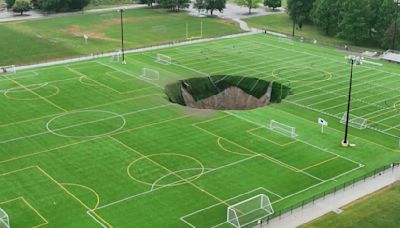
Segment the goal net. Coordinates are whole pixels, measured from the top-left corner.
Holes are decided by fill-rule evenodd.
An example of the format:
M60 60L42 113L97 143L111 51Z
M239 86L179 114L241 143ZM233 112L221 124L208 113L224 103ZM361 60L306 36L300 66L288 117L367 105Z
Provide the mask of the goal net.
M140 77L147 80L159 80L160 78L159 73L160 72L152 69L147 68L143 68L142 71L142 75Z
M4 210L0 208L0 228L10 228L9 219L8 215L7 214Z
M157 58L156 62L162 64L166 65L170 65L172 62L172 58L166 55L161 54L157 54Z
M295 127L292 127L276 121L275 120L271 120L268 126L268 128L283 135L293 138L296 138L298 135L296 133Z
M365 129L367 126L367 119L361 117L355 116L357 115L350 114L349 117L349 126L359 129ZM345 112L342 117L340 121L343 124L345 124L347 119L347 112Z
M16 73L16 70L15 65L11 65L7 66L0 66L0 73Z
M240 202L236 204L229 206L227 210L227 222L232 225L236 227L243 227L262 220L274 213L271 203L268 196L261 194Z

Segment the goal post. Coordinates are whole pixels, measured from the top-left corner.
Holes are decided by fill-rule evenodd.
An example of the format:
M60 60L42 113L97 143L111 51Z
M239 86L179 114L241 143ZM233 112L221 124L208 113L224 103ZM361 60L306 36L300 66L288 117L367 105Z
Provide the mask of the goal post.
M228 223L236 227L243 227L262 220L274 213L274 211L271 203L269 197L264 194L260 194L255 196L235 204L228 207L227 212L227 223Z
M297 136L295 127L292 127L274 120L271 120L269 124L268 123L268 128L276 132L281 134L292 138L296 138Z
M8 66L0 66L0 74L3 73L14 73L15 75L16 71L15 65L10 65Z
M162 54L157 54L157 57L156 62L161 64L168 65L172 64L172 58L169 56Z
M9 217L7 213L2 209L0 207L0 228L10 228Z
M142 75L141 73L140 77L146 80L150 80L154 81L155 80L159 80L160 78L159 71L154 70L149 68L143 68L142 71Z
M367 119L362 117L357 116L352 114L350 114L349 117L349 126L359 129L363 129L367 128ZM347 112L345 112L342 117L340 121L340 123L345 124L347 119Z

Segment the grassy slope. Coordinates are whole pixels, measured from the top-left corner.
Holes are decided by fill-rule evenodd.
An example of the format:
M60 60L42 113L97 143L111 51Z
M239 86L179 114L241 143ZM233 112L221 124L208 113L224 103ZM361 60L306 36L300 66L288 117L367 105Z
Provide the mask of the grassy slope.
M244 20L249 23L250 26L265 29L265 28L269 30L278 32L286 34L292 34L292 22L286 13L282 13L282 14L254 17ZM296 30L296 36L301 36L306 37L311 39L315 39L319 41L339 44L343 45L352 43L348 41L334 37L330 37L325 35L324 31L313 25L305 24L301 30Z
M302 228L323 228L334 227L338 228L345 227L363 228L384 227L397 227L400 222L400 217L398 212L400 211L400 202L399 198L400 192L400 184L396 185L376 193L370 196L344 208L344 212L339 215L332 212L308 224L302 226Z
M25 21L6 23L0 23L0 50L0 65L16 64L19 65L45 61L53 59L65 58L96 53L114 51L120 48L120 28L118 14L112 12L108 13L79 15L47 19ZM185 40L186 36L186 23L190 25L191 36L199 36L200 24L201 20L204 24L204 36L209 37L218 36L240 32L239 28L234 22L211 18L207 18L203 19L191 17L183 13L172 13L161 10L139 9L135 10L130 10L125 13L125 44L127 49L159 44L175 40ZM90 36L88 45L84 45L83 34L87 34Z

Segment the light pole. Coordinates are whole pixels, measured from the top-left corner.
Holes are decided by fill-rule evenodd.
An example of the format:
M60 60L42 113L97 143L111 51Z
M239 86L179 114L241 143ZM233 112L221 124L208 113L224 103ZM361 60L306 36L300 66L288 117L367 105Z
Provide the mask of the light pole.
M344 139L341 143L341 144L343 147L347 147L350 145L348 141L348 131L349 123L350 111L351 97L352 87L353 69L354 65L361 65L362 63L362 57L350 55L351 56L347 56L346 59L351 65L350 75L349 86L348 96L347 103L346 121L345 124L345 132Z
M396 13L395 14L394 30L393 38L392 43L392 50L395 50L396 46L397 26L398 15L399 7L399 0L395 0Z
M119 9L118 12L120 12L120 17L121 33L121 45L122 59L122 63L125 64L126 64L125 58L124 47L124 36L123 19L123 15L124 9Z

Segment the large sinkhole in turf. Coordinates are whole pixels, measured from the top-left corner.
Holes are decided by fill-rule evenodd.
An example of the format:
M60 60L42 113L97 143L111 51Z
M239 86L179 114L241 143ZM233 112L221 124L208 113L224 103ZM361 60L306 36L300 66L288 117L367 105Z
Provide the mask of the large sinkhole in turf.
M177 82L169 84L165 87L165 92L170 102L193 108L202 109L229 110L245 110L258 108L273 103L279 103L289 95L290 91L290 87L277 82L264 80L250 77L226 75L214 75L216 76L192 78L177 81Z

